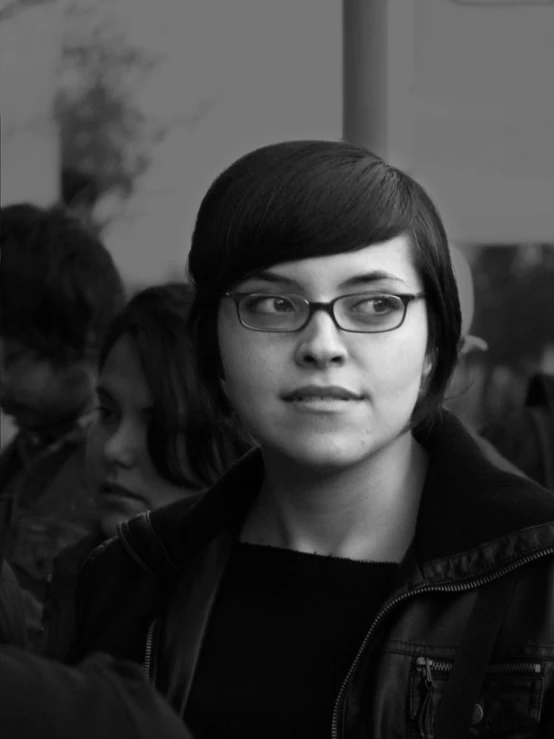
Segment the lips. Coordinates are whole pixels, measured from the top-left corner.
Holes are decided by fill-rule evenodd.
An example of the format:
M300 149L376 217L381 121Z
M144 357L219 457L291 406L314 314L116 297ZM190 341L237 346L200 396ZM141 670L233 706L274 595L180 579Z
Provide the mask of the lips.
M102 494L105 496L115 496L129 498L147 504L148 502L144 496L120 485L115 483L104 483L101 488Z
M310 385L297 388L282 395L284 400L290 402L296 401L325 400L359 401L363 399L363 395L354 392L345 388L338 386L327 386Z

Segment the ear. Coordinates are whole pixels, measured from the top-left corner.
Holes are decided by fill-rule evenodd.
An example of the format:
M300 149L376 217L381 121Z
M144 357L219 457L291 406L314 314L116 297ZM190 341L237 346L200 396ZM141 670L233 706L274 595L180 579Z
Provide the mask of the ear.
M419 395L423 395L426 391L428 386L429 379L435 366L436 356L436 349L433 348L428 351L425 358L422 370Z
M435 348L428 351L425 357L422 373L422 380L426 381L433 370L435 365L437 352Z

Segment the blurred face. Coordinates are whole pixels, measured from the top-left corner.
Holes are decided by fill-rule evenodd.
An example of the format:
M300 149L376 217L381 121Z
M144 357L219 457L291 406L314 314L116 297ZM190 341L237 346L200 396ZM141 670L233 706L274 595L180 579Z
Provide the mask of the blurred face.
M28 430L39 431L55 425L80 409L92 395L93 381L93 372L87 362L72 362L61 365L56 363L16 340L3 337L0 343L0 403L6 415L11 416L19 428Z
M241 325L233 301L225 297L221 302L218 320L218 334L225 379L223 387L235 409L266 452L310 468L338 469L357 465L404 436L425 377L432 367L427 355L428 326L425 299L409 303L404 324L387 333L351 333L339 329L328 314L318 310L301 331L288 333L268 333L249 330ZM315 301L329 301L339 296L354 293L419 293L422 289L421 280L412 262L411 246L407 237L400 237L353 252L280 264L238 285L236 292L294 293ZM272 302L261 308L275 310Z
M100 373L98 388L99 413L95 423L90 430L87 445L87 469L89 480L98 499L103 532L108 536L115 535L117 524L145 511L159 507L183 497L187 491L162 478L154 467L147 448L147 431L152 409L152 400L133 341L124 335L113 346Z

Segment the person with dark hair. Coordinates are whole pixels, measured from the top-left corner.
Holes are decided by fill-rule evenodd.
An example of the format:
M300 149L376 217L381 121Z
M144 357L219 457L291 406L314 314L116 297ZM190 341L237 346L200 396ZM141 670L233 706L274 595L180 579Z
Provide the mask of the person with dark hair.
M343 142L299 141L266 146L240 158L216 179L201 203L188 262L196 293L190 317L200 372L212 400L212 411L232 426L238 418L259 444L197 501L182 500L122 524L117 537L92 556L81 574L77 599L78 627L70 661L97 649L139 662L198 739L218 737L420 737L514 735L546 739L554 733L554 498L540 486L493 466L456 417L443 408L444 395L457 360L461 334L460 304L444 226L429 196L415 180L364 149Z
M247 440L220 433L219 424L208 418L203 390L197 376L188 322L192 300L192 290L187 285L171 283L147 288L136 294L110 326L99 356L99 381L98 385L99 415L90 432L87 449L89 480L99 501L103 530L106 536L115 536L117 524L137 514L210 487L247 446Z
M107 538L115 536L119 524L139 514L187 497L196 497L213 484L248 446L247 440L219 429L207 413L203 391L196 375L188 321L192 299L191 288L184 284L166 284L147 288L136 294L110 324L99 353L98 414L89 431L86 456L89 486L99 507L99 530L58 555L49 589L44 616L43 654L61 660L65 657L74 632L74 595L79 572L88 555Z
M94 407L95 369L98 347L108 324L125 300L124 287L112 258L102 243L60 207L45 209L26 203L3 207L0 213L0 245L2 265L0 276L0 367L1 377L0 404L3 411L14 419L18 432L0 455L0 496L10 515L6 516L0 532L6 559L13 569L23 590L31 646L35 645L40 626L45 585L51 575L53 559L60 550L80 539L95 526L96 507L86 485L84 465L84 446L86 430L91 421Z
M519 410L501 414L499 418L485 419L481 433L497 450L532 479L554 492L554 374L538 371L529 379L524 404Z

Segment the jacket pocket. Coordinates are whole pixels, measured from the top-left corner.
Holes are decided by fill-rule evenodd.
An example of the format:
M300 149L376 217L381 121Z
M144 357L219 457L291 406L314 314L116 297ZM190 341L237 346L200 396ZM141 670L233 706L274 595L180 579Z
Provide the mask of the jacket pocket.
M540 662L521 660L495 663L488 666L479 698L475 705L468 737L493 737L499 735L506 738L529 739L535 736L539 723L543 689L543 669ZM423 739L434 739L434 721L453 663L424 657L414 658L410 687L410 717L412 729L411 736Z

